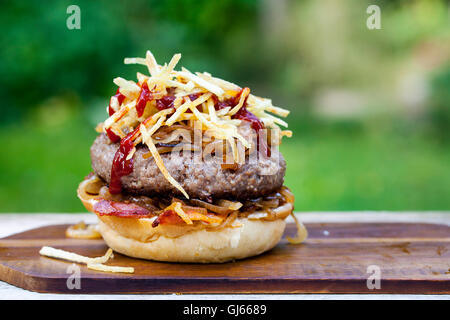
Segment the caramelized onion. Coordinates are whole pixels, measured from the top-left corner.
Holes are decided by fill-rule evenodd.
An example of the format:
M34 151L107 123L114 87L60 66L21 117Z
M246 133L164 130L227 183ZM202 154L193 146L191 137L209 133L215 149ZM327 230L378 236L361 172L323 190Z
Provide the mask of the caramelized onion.
M219 200L218 203L219 206L226 207L234 211L237 210L238 210L244 205L240 202L227 200Z
M262 200L259 204L261 207L266 208L277 208L279 205L279 199L275 198L274 199L264 200Z
M236 219L238 216L238 212L234 212L230 214L227 217L220 225L212 227L208 227L208 229L217 230L218 230L229 227L233 227L233 223Z
M88 201L97 198L99 194L101 188L104 184L102 180L96 175L92 175L86 179L82 182L77 190L77 194L79 198L83 201Z
M283 186L279 191L267 196L245 201L244 204L240 202L221 199L211 203L199 199L183 200L176 198L152 197L122 193L118 194L111 194L105 181L93 174L85 179L80 185L78 192L79 197L84 201L90 202L94 205L105 200L102 208L112 210L114 215L137 218L154 215L159 215L165 211L169 206L175 202L180 202L182 210L194 220L200 220L195 217L203 215L203 221L209 222L217 219L222 222L218 225L215 223L210 224L208 228L224 227L232 224L232 220L236 219L236 217L246 217L253 220L256 219L270 221L286 218L293 210L294 197L291 191L287 188ZM102 214L110 214L105 212L103 209ZM105 202L111 205L106 206ZM135 212L138 207L139 212ZM114 210L109 207L113 206ZM139 210L143 210L142 214Z
M294 220L295 223L297 228L297 232L296 236L292 238L288 236L287 239L291 244L299 244L305 241L308 236L308 234L307 230L303 224L299 221L298 220L293 212L292 211L291 215Z
M286 202L292 203L293 204L295 200L295 199L294 195L290 189L284 186L283 185L280 191L281 195L285 198Z
M81 222L66 229L65 235L69 238L82 239L101 239L102 237L100 233L99 233L97 229L97 225L86 225L82 220Z
M185 211L190 211L199 213L205 215L209 214L208 213L207 209L202 207L196 207L184 205L182 205L182 209Z
M232 201L226 202L222 202L221 204L217 205L213 204L197 199L191 199L190 202L201 207L206 208L206 209L219 214L228 214L234 211L235 211L239 209L234 209L239 205L237 204L240 204L239 208L243 205L242 204L238 202L230 202ZM225 201L227 200L222 200Z

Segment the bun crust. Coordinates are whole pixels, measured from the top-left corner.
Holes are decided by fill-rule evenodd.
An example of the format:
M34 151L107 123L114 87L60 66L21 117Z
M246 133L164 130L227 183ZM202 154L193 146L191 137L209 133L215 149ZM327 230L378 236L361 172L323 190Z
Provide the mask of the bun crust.
M281 240L286 224L284 219L278 219L273 221L251 220L244 218L239 218L235 220L239 227L229 227L216 230L200 229L194 229L177 236L180 227L185 230L186 226L178 227L159 226L155 228L151 227L152 219L134 219L103 216L99 216L99 222L100 232L108 246L117 252L132 257L159 261L193 263L220 263L257 255L273 248Z
M99 221L99 230L108 246L115 251L132 257L159 261L174 262L199 263L217 263L254 256L271 249L280 241L286 227L285 218L294 211L292 196L283 204L276 208L272 208L272 220L263 220L267 213L262 211L251 212L247 217L238 217L228 222L224 220L223 227L210 227L197 223L191 225L183 224L163 224L153 227L152 223L158 217L146 218L131 218L97 214ZM90 195L85 191L87 179L78 187L78 195L87 210L95 213L93 207L99 200L98 195Z

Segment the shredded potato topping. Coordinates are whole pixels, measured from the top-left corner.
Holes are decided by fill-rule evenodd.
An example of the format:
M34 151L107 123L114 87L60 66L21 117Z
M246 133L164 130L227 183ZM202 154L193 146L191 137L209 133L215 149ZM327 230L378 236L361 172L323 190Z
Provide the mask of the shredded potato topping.
M181 54L175 54L168 64L158 65L152 53L147 50L145 58L128 58L124 59L124 64L139 64L147 67L149 75L137 73L137 82L124 79L119 77L114 79L114 83L119 87L116 95L111 98L108 110L110 117L97 127L98 131L104 131L115 143L125 137L131 132L135 132L132 138L135 147L139 142L147 145L154 160L165 178L187 198L190 198L183 188L167 171L156 147L155 134L162 128L179 124L192 127L196 121L201 122L201 131L208 131L210 136L226 142L231 148L234 160L237 164L242 162L237 151L237 142L241 143L246 149L251 149L251 143L239 134L237 128L246 119L238 114L244 110L267 128L277 130L280 138L284 136L290 137L293 133L288 130L281 130L280 126L287 127L287 123L276 116L286 117L290 111L272 105L271 100L252 95L249 88L242 88L232 83L212 76L208 73L193 73L183 67L180 72L174 69L181 58ZM133 156L134 151L128 154L127 160ZM229 106L223 106L226 101Z
M110 266L103 264L113 257L113 251L110 247L107 251L102 257L92 258L84 256L71 252L46 246L43 246L39 252L41 255L53 258L65 260L78 263L86 264L88 268L99 271L121 273L134 273L134 268L130 267Z

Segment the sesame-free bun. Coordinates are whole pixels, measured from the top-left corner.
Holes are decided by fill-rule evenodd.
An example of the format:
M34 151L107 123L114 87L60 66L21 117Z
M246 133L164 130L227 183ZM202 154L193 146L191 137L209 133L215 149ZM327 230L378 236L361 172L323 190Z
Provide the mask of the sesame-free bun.
M272 210L271 220L265 220L267 213L263 211L258 211L246 213L241 211L236 218L224 221L222 225L209 226L199 222L190 225L186 224L160 224L154 227L152 225L157 216L146 218L124 217L112 215L102 215L95 212L94 208L97 203L103 199L97 195L91 195L87 192L89 180L83 180L78 189L78 195L87 210L96 213L99 219L99 230L107 245L115 251L131 257L169 262L204 263L218 263L257 255L271 249L278 243L284 232L285 226L285 220L293 210L293 198L287 198L287 202Z
M219 229L191 228L187 226L165 226L161 225L155 228L151 226L153 219L134 219L109 216L99 216L99 222L100 232L108 246L117 252L132 257L160 261L194 263L220 263L257 255L271 249L278 243L282 236L285 228L285 219L278 219L273 221L255 220L244 218L237 218L233 226Z

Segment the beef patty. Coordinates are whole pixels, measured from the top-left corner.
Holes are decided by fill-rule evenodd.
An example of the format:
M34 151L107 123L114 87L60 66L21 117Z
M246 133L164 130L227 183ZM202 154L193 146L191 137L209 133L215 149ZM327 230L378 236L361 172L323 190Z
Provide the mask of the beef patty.
M208 199L228 199L243 200L255 198L269 194L277 190L283 185L286 163L282 155L277 151L273 151L270 158L260 157L253 161L247 161L235 170L222 169L220 163L211 158L201 161L194 161L193 155L188 152L179 153L172 155L171 153L161 154L165 166L174 179L178 181L191 198ZM160 171L152 157L144 159L143 154L150 152L145 145L139 145L133 157L134 168L132 173L121 178L123 189L127 192L136 194L152 196L159 195L167 196L174 195L182 195L179 191L169 183ZM95 140L91 148L92 167L96 174L109 183L112 163L119 144L112 144L105 134L100 134Z

